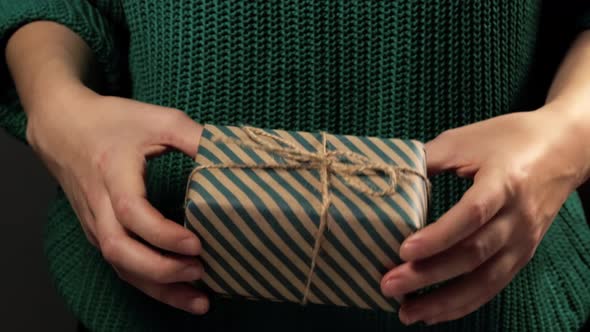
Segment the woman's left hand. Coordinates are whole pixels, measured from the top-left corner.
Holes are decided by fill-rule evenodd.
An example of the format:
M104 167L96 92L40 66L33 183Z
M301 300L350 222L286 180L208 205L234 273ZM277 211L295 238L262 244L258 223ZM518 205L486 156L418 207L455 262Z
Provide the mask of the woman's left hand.
M455 278L432 292L410 299L403 303L399 315L402 322L409 324L420 321L430 324L461 318L482 306L508 285L518 271L528 263L568 195L588 177L590 165L588 154L588 131L572 116L557 105L549 104L537 111L509 114L447 131L426 144L429 175L451 170L461 177L474 178L474 183L457 204L443 215L439 220L409 237L402 245L400 255L406 262L387 273L382 280L382 291L386 296L397 297L436 283Z

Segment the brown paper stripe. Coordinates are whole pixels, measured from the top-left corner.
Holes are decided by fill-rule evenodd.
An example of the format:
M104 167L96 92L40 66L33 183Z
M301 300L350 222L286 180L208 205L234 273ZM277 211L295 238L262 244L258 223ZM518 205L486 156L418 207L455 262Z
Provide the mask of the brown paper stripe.
M295 301L298 297L287 292L284 287L290 286L289 282L282 285L268 274L265 270L264 266L258 262L255 258L246 251L235 248L232 244L238 243L236 240L229 237L229 233L221 232L217 229L213 229L214 236L227 236L220 241L222 242L221 248L216 248L220 251L229 252L234 260L249 273L248 276L241 274L245 279L253 287L260 291L260 285L265 289L261 291L266 291L271 294L270 298ZM213 212L212 209L204 208L199 212L203 212L203 217L214 222L218 225L222 222L216 216L216 212ZM212 227L210 224L206 226ZM203 220L201 223L205 223Z
M268 256L277 267L273 269L273 274L282 279L281 272L287 275L290 283L298 289L303 289L304 285L306 264L298 258L282 240L277 235L272 233L273 229L264 219L260 214L249 216L253 211L245 211L242 202L252 199L235 186L234 182L221 172L215 172L220 175L212 179L212 186L218 189L223 188L223 193L226 197L213 198L223 203L228 213L228 220L238 223L235 225L230 225L234 234L239 233L238 238L245 238L249 239L247 244L257 248L261 248ZM321 292L317 295L326 301L328 296L331 301L337 302L339 301L328 287L329 294L325 295ZM234 212L234 207L242 209L241 213ZM263 253L257 252L256 255L260 257ZM326 285L322 283L322 289L326 289ZM249 219L249 223L244 222L245 219ZM292 264L295 260L297 267ZM265 235L270 233L270 238ZM213 183L218 179L219 183ZM203 185L209 184L204 181Z
M250 179L251 171L247 170L237 170L238 174L242 174L247 176L237 176L232 172L217 172L222 176L227 176L228 178L226 182L231 185L235 185L232 191L227 191L227 195L233 195L232 192L239 192L242 190L246 190L243 195L249 199L247 200L257 199L257 201L251 201L252 205L250 206L259 206L264 203L267 204L273 200L269 197L267 197L263 200L257 196L265 191L261 188L256 188L257 184ZM303 238L293 239L289 238L288 241L294 246L303 243L307 243L306 247L308 252L311 252L311 241L314 241L310 232L305 241ZM214 157L208 154L214 151L215 155L223 153L217 146L213 146L211 150L202 150L201 153L205 154L215 162L219 161L214 159ZM272 223L277 224L279 219L284 219L288 218L284 215L280 218L266 214L263 218L270 219ZM309 253L305 253L303 257L299 256L305 261L309 261ZM291 236L298 235L294 228L288 231ZM270 227L274 230L282 230L281 227ZM333 280L326 280L326 284L332 284ZM234 204L241 204L239 200L234 200ZM280 211L280 207L276 207L272 210ZM289 223L285 223L287 227L292 227ZM265 223L270 224L268 220L264 220ZM286 262L292 259L285 258ZM309 262L304 265L308 268ZM340 296L346 296L343 292ZM247 214L249 212L245 211L243 212ZM251 189L255 187L255 191ZM290 236L286 234L282 235ZM336 291L340 291L338 288ZM245 183L241 181L246 181Z
M208 191L209 196L200 193L208 201L214 201L222 204L219 208L211 209L212 215L208 213L204 213L206 217L215 222L217 229L222 236L229 241L236 253L240 253L253 269L259 273L258 279L262 279L272 285L272 289L278 291L281 295L280 297L275 295L276 298L294 299L301 298L301 295L297 288L297 283L303 285L303 281L298 281L290 274L286 275L277 271L288 271L281 264L277 268L277 263L278 259L272 255L263 254L258 248L260 247L255 238L244 235L236 224L235 211L232 214L232 206L226 199L224 194L220 192L221 186L208 182L211 177L203 176L201 185L207 188L211 188ZM240 241L245 238L249 239L249 241ZM208 206L202 209L207 211Z
M188 193L187 222L196 233L203 236L204 259L208 265L205 282L214 292L237 293L244 296L293 301L297 302L304 287L305 273L309 268L311 250L318 228L319 218L317 210L321 203L319 193L319 172L315 170L300 171L284 170L223 169L200 170L194 177ZM332 204L328 216L329 225L312 279L310 302L324 303L391 310L396 306L394 301L384 298L380 292L380 278L385 271L400 261L397 253L400 243L409 233L424 225L412 221L424 219L428 206L420 200L426 193L426 186L412 183L398 185L399 193L391 197L365 197L349 187L337 174L331 177ZM414 141L386 140L348 136L328 135L330 149L350 150L365 155L372 160L381 160L426 171L421 149ZM206 125L198 156L210 164L254 162L259 163L271 160L282 161L282 157L260 150L228 147L225 143L211 142L213 136L229 136L249 141L242 128ZM319 147L320 134L267 130L267 132L288 138L303 149L314 152ZM361 176L368 186L384 185L382 179ZM198 199L218 203L211 206L197 208L192 201Z
M342 252L347 252L351 250L350 254L355 260L361 262L354 265L358 266L362 264L363 268L360 270L364 277L365 282L369 281L372 285L369 287L373 289L378 286L374 279L380 279L381 272L374 269L374 263L370 262L364 255L364 253L356 248L355 240L350 240L346 233L338 223L330 224L329 232L325 234L327 239L331 239L331 233L341 242L352 243L348 246L339 243ZM308 211L319 205L320 201L312 193L308 191L311 185L300 185L302 184L309 183L310 179L305 177L310 176L307 172L302 178L300 174L292 172L281 172L287 177L292 177L293 181L288 181L283 184L285 188L291 188L287 191L293 195L293 202L297 202L300 206L299 209ZM307 192L306 197L313 197L312 201L306 202L304 199L300 199L302 193ZM351 274L358 276L359 270L353 268ZM373 275L368 275L371 271L375 271ZM312 180L319 181L318 179L312 177ZM309 216L309 221L314 216ZM349 233L352 230L348 228Z
M259 194L269 194L265 197L264 204L268 205L274 203L281 205L270 209L271 212L279 213L283 215L278 218L273 218L273 220L282 220L301 221L292 212L300 209L291 207L290 204L283 200L281 196L273 189L269 188L267 183L260 178L258 173L247 169L245 170L237 170L239 174L243 174L248 176L234 178L235 181L250 179L254 182L248 183L243 187L252 187L259 186L256 191ZM338 271L340 277L347 281L349 287L355 290L356 296L360 296L364 301L374 305L373 301L370 297L366 296L367 291L360 289L356 282L350 280L350 274L357 272L352 268L345 272L339 269L342 267L337 264L331 266ZM219 145L219 149L229 156L231 161L241 163L244 161L240 159L234 154L234 151L223 145ZM304 226L310 226L320 218L316 217L301 224ZM233 137L235 134L225 128L220 128L225 136ZM310 246L313 239L313 233L317 227L306 235L310 241ZM248 150L248 154L256 159L260 158L254 151ZM284 215L287 211L291 217ZM277 173L273 169L269 173ZM255 160L260 163L263 160ZM298 226L297 231L302 230ZM330 277L334 279L335 275ZM362 304L356 303L360 306ZM281 224L277 222L275 224Z
M203 247L203 251L211 255L212 260L206 262L211 263L213 260L223 266L223 268L245 291L253 296L271 298L270 293L266 290L257 282L253 285L244 279L244 275L248 279L248 274L241 265L235 261L231 255L224 251L222 246L220 246L206 228L202 227L205 221L205 216L201 214L199 209L194 204L189 204L188 207L190 212L189 219L192 218L197 219L190 222L197 234L199 234ZM227 257L228 260L233 260L232 262L228 262L224 257ZM217 253L218 249L222 253Z
M368 207L369 203L372 203L370 207L366 209L369 210L373 213L379 214L379 219L384 227L389 231L390 235L400 242L406 237L400 232L396 225L391 221L393 220L402 218L396 211L390 208L391 202L387 201L384 201L382 197L368 197L353 190L348 189L337 192L338 196L344 196L344 192L346 192L350 200L355 200L359 205L361 201ZM298 140L305 141L302 137L298 137ZM337 175L334 179L342 180ZM385 214L383 208L387 210ZM297 139L293 136L290 136L294 139ZM409 228L407 233L409 233Z
M366 248L362 248L358 250L354 247L359 245L363 246L363 243L368 241L360 241L350 226L346 224L341 225L334 223L335 230L341 232L338 241L341 242L343 237L352 245L346 246L341 245L341 251L345 252L349 249L355 249L357 253L353 255L357 261L350 260L356 267L352 269L353 276L354 275L359 272L364 276L365 282L368 282L372 285L368 288L365 288L364 292L370 292L372 297L376 298L380 297L379 286L380 277L383 272L376 271L377 276L371 276L367 274L367 267L371 268L381 263L373 257L371 262L361 259L363 265L358 262L360 256L368 254L372 256L374 253ZM261 176L270 176L274 177L275 174L280 173L286 176L295 177L295 181L287 181L282 183L280 187L289 188L288 192L293 193L297 193L299 192L291 187L292 183L294 185L298 183L307 184L302 187L307 188L317 188L319 185L314 185L299 177L302 174L308 175L315 172L288 172L271 170L268 172L260 172ZM320 204L319 199L318 201L314 201L312 205L302 206L300 209L307 211L312 210ZM255 153L249 150L248 154L252 156L251 160L258 163L262 162ZM301 196L298 198L293 197L295 202L301 203L307 201ZM343 226L347 227L347 231L343 231L338 227ZM319 178L315 177L312 182L319 183ZM306 195L305 197L314 197L317 196L310 192L310 195ZM334 213L339 214L338 209L334 209ZM279 195L272 194L271 197L278 197ZM316 218L312 217L313 222L317 222ZM340 216L340 220L347 220ZM231 133L223 133L227 135ZM359 224L358 222L352 224ZM347 236L343 234L348 234ZM391 264L386 265L391 266Z
M292 191L296 191L304 193L308 193L307 197L313 197L313 195L310 191L311 183L319 181L319 178L315 177L311 174L297 174L290 172L285 176L289 176L292 180L282 185L287 186L294 186ZM353 243L358 240L358 237L354 238L344 235L351 232L351 228L350 224L357 225L361 224L364 221L351 221L350 218L345 218L347 222L346 228L348 232L344 231L340 225L338 229L334 229L334 231L340 231L338 238L342 239L346 239ZM347 210L351 209L338 197L334 196L334 204L338 205L339 209L335 209L335 211L340 210ZM321 203L318 197L314 197L312 201L307 204L303 204L300 206L304 209L311 209L315 206L317 206ZM380 262L376 259L371 260L365 256L361 261L368 264L369 268L372 267L375 262ZM355 256L364 255L362 250ZM365 232L365 240L369 234ZM385 255L381 255L381 257L385 257Z
M405 222L399 227L403 227L403 225L408 225L408 228L404 234L408 234L415 231L417 226L414 221L420 216L421 207L416 206L414 203L417 198L416 194L417 190L412 182L403 181L403 182L399 184L397 194L391 197L379 197L374 201L385 201L390 199L396 202L398 207L402 209L407 217L403 217ZM385 162L392 163L399 165L405 165L405 162L394 153L396 152L387 149L387 146L383 145L381 146L386 149L386 151L380 150L379 146L370 144L354 137L343 139L350 143L350 145L346 145L350 150L357 149L362 150L368 158L379 158L384 160ZM375 182L375 180L367 179L366 182ZM337 144L335 148L339 148Z
M373 142L377 147L386 146L390 148L388 149L394 153L383 154L392 160L396 157L399 150L403 151L409 162L407 166L419 170L426 174L426 169L423 164L424 158L418 157L423 155L424 151L418 148L414 145L414 141L400 140L395 140L395 145L392 140L382 140L375 138L364 138L365 141ZM421 199L423 196L414 196L411 202L415 203L418 202L420 206L420 211L423 211L425 207L425 201ZM415 182L410 182L411 186L415 191L416 187ZM380 149L383 151L387 151L387 149ZM383 159L386 161L389 159ZM419 218L415 220L421 219Z
M373 143L370 139L351 136L338 136L336 140L330 141L331 143L335 143L335 148L346 148L358 153L362 153L371 159L378 160L382 160L385 162L405 167L414 167L410 160L409 162L398 155L395 150L387 148L390 147L382 142ZM390 198L396 202L398 206L402 208L408 217L407 221L413 221L417 216L418 208L412 204L416 198L411 190L406 190L405 185L408 182L401 182L398 187L398 191L395 196ZM366 182L374 183L375 179L366 178ZM396 199L396 196L400 196L404 199ZM411 225L414 226L413 222ZM342 146L339 145L340 142Z
M398 191L396 195L403 199L398 199L388 196L380 197L392 207L402 216L402 220L409 228L411 232L416 231L416 225L412 222L417 215L417 210L413 207L411 198L403 183L398 186ZM380 150L376 150L360 142L358 146L347 137L341 137L341 141L333 141L335 148L346 148L354 152L361 153L370 156L383 158L385 162L393 163L397 165L402 160L398 159L397 160L395 151L390 151L387 153ZM366 178L366 182L375 185L374 181L370 178ZM406 165L402 161L401 165ZM397 162L393 158L396 158Z
M260 178L261 174L275 174L279 172L271 169L267 172L256 172L248 169L243 171L248 174L251 179L254 180L255 184L248 184L251 186L256 184L259 185L262 192L267 192L268 196L264 203L268 204L273 201L279 203L281 206L275 209L269 209L272 211L283 212L287 211L291 212L301 210L297 208L293 208L290 204L283 200L281 196L275 190L270 188L267 183ZM355 290L357 295L363 298L365 302L375 305L374 301L371 297L365 296L371 291L367 288L361 288L361 285L358 285L359 280L355 281L350 280L349 285L350 287ZM357 266L356 268L349 267L346 272L340 272L346 277L350 278L351 275L355 276L360 270L361 274L365 274L364 268L359 269L360 264L352 258L348 257L350 262ZM245 161L240 159L235 155L234 151L226 146L220 145L220 149L234 162L241 163ZM247 149L246 153L257 163L262 162L259 155L253 150ZM226 128L220 128L224 135L231 137L236 135ZM303 225L310 225L320 218L313 218ZM332 267L338 270L342 266L337 265ZM375 281L371 278L364 278L370 281ZM292 203L297 203L294 200Z
M403 140L397 140L397 144L394 144L390 141L385 141L373 138L366 139L369 140L379 147L383 145L391 147L392 146L396 146L405 153L408 158L410 162L408 166L412 168L421 170L422 166L422 161L418 154L419 150L409 141ZM413 182L409 182L411 183L414 195L411 202L415 203L418 202L420 212L423 210L425 203L421 198L419 191L419 187L414 180ZM396 154L387 154L388 157L393 159ZM398 151L396 150L390 149L393 151ZM388 151L386 150L380 149L383 151ZM415 219L417 220L421 218Z
M347 136L341 136L337 137L338 139L334 136L330 136L329 144L333 149L335 148L344 150L348 150L365 155L372 149L368 146L364 146L367 151L364 151L360 148L351 142ZM388 196L380 198L382 199L386 199L390 205L397 207L403 211L404 220L408 219L409 221L412 217L411 209L403 208L398 204L401 203L397 201ZM310 144L310 143L304 140L301 135L297 132L290 132L291 136L296 139L303 143ZM365 178L365 182L371 185L376 186L375 181L367 177ZM380 159L378 155L388 156L383 152L379 150L380 154L375 154L373 155L376 160ZM408 200L405 193L404 188L399 188L401 189L400 194L404 199ZM385 161L387 162L399 165L398 163L386 156ZM401 165L404 166L405 165L402 161ZM391 152L392 155L396 153ZM349 137L354 138L356 137Z
M251 198L256 198L258 195L249 189L253 184L253 183L246 185L242 183L242 179L248 179L248 177L241 177L235 176L234 172L217 172L220 174L224 174L231 177L231 182L233 182L240 186L240 188L245 189L249 191L247 196ZM200 153L206 156L215 162L214 158L209 151L201 147L200 149ZM333 288L334 291L339 293L340 298L346 301L347 300L347 294L343 293L341 288ZM334 281L327 279L325 284L334 284ZM307 234L310 240L307 241L311 242L312 234ZM271 220L275 224L279 223L273 218L275 220ZM271 200L267 198L268 199L264 202L267 203ZM290 234L297 234L297 232L290 232ZM309 262L309 252L307 255L307 259ZM257 190L257 192L262 192L262 190ZM283 220L286 220L286 217L283 217ZM275 228L280 229L280 226ZM280 210L278 207L276 210ZM270 216L266 216L267 219ZM298 243L294 241L290 242ZM311 249L307 250L311 252ZM260 199L259 203L262 201ZM301 243L301 241L298 242ZM311 246L311 244L308 245ZM349 300L347 302L351 301Z
M214 291L220 293L224 293L234 295L238 295L245 296L249 293L243 288L233 278L223 267L218 264L218 262L209 255L208 251L203 251L201 256L206 272L202 280Z
M336 287L334 291L339 292L340 297L345 299L346 302L347 296L347 295L341 292L342 288L340 288ZM327 284L328 286L332 286L334 283L333 281L329 280L328 280ZM297 234L295 230L294 229L289 233L293 234ZM249 195L250 197L254 195L253 193L249 193L252 195ZM287 224L284 226L288 227L291 225ZM310 257L306 256L308 260L310 259L308 258ZM353 303L353 302L348 301L348 302ZM221 173L220 171L219 173Z
M334 230L339 230L345 234L339 237L337 241L341 248L341 251L346 251L351 249L358 250L353 256L356 257L356 261L351 261L357 271L362 271L365 276L365 280L371 284L371 290L376 291L375 297L380 297L380 276L384 273L386 269L392 267L391 259L387 260L385 264L376 259L373 251L363 246L368 241L361 241L355 233L355 231L346 223L340 224L336 224L332 226L337 227L345 227L346 231L337 228ZM303 188L318 188L319 184L319 177L318 172L286 172L289 176L293 177L296 181L288 181L286 185L292 184L301 183ZM294 141L300 144L305 144L303 148L313 152L315 148L313 144L300 136L299 133L274 130L266 130L267 132L285 137L289 137ZM380 275L374 276L370 276L365 273L366 268L365 266L381 268ZM351 221L339 215L339 210L345 210L351 207L347 204L340 203L340 208L331 210L335 214L339 216L339 220L345 220L349 222ZM360 259L363 263L359 264L359 255L368 256L369 261ZM367 227L366 223L357 222L351 223ZM315 175L313 181L303 178ZM340 197L337 194L332 197L338 202ZM349 245L341 245L344 240ZM317 137L312 138L317 140L316 147L319 142ZM313 206L318 206L319 202L318 200ZM260 163L263 160L253 160ZM313 195L306 195L307 198ZM328 239L330 234L326 234ZM331 189L336 190L333 186Z
M334 203L335 208L340 211L347 211L344 209L349 209L353 215L364 217L357 220L365 234L364 241L366 245L374 245L378 257L383 266L391 266L392 260L399 264L400 262L396 249L401 245L396 238L391 236L386 236L389 232L379 216L372 207L368 205L366 201L361 200L352 193L340 177L336 176L332 179L335 196L337 197ZM391 223L391 219L388 221Z
M361 199L379 201L383 203L381 205L395 209L396 215L400 215L402 221L405 222L401 225L407 224L406 219L410 219L412 216L407 214L411 212L399 205L399 200L397 200L392 197L387 196L383 197L365 197L361 198L363 195L353 191L354 196L355 195ZM361 150L350 142L344 142L336 140L337 141L331 143L336 148L344 150L348 149L357 152ZM391 222L393 216L390 216L385 224L389 228L391 235L396 236L400 235L398 227L395 223ZM311 144L298 134L300 133L290 132L289 135L299 142L309 146ZM406 235L413 231L413 228L409 228L402 233ZM370 179L366 179L367 184L375 185L374 181ZM403 187L401 188L403 193Z
M299 204L299 206L292 207L297 211L308 211L319 205L320 201L311 192L307 192L309 195L301 195L301 193L306 192L310 186L301 186L302 181L292 178L293 172L276 171L278 172L266 172L260 176L263 180L270 184L275 184L275 190L280 190L277 188L285 188L290 190L278 191L283 197L292 199L293 204ZM344 231L335 222L331 231L336 232L340 234L340 238L344 237ZM313 216L302 217L306 219L306 224L312 224ZM367 268L369 271L374 267L367 260L361 260L365 263L367 263ZM359 251L357 251L356 257L357 261L359 256L363 254ZM312 201L306 201L303 197L311 197ZM279 177L274 173L281 173L285 178ZM375 271L378 276L380 272L375 270ZM292 180L288 179L286 178L290 176ZM287 195L292 197L286 197Z
M283 182L274 188L289 188L290 190L285 191L284 194L293 196L291 196L293 204L297 204L301 205L292 207L297 211L308 211L314 207L319 205L320 201L315 199L314 194L306 195L306 197L314 197L312 202L305 203L305 199L300 199L304 196L300 195L298 189L302 190L306 187L292 188L290 186L300 182L298 181L289 181L287 182ZM356 250L356 253L351 254L364 266L366 266L367 272L374 271L376 272L372 275L366 275L366 279L358 279L354 281L366 286L367 279L372 282L379 279L381 274L379 271L373 269L374 265L367 260L362 256L364 251ZM278 171L274 172L266 172L260 176L269 184L274 182L275 173L281 173L286 176L290 176L292 172ZM330 232L333 232L339 239L346 238L345 233L339 224L334 222L330 227ZM307 224L312 224L312 219L309 217L304 217ZM351 275L354 276L358 271L354 268ZM351 243L356 243L358 238L356 239L352 239ZM350 217L347 221L354 224ZM355 249L355 248L349 246L349 249ZM365 239L363 242L370 242ZM374 283L370 288L374 288ZM345 263L337 263L341 265ZM349 231L351 230L349 226Z
M319 177L318 172L292 172L272 171L270 172L265 172L260 175L265 182L269 182L278 181L274 187L276 191L285 188L287 193L290 193L294 202L298 202L301 206L300 210L309 211L320 205L319 194L316 189L319 185ZM333 210L337 213L341 213L338 211L347 211L347 214L351 217L343 218L349 224L358 225L362 225L363 236L366 240L370 236L369 233L376 233L374 229L365 230L364 228L369 226L364 222L367 218L361 222L350 220L354 215L351 210L354 210L364 214L366 210L359 209L357 201L352 201L346 202L342 201L342 195L333 195L335 204L341 207ZM390 260L384 258L388 256L381 252L380 259L375 258L374 252L365 248L360 250L360 254L364 255L368 254L372 256L370 267L376 263ZM351 240L352 243L357 243L359 239L354 232L350 225L345 225L347 232L342 233L352 233L353 238ZM317 223L317 216L310 216L311 221ZM338 188L332 187L335 192L339 193ZM259 162L261 161L255 158L250 161ZM307 192L307 195L299 195L303 191ZM309 202L306 197L314 200ZM369 241L361 241L366 244ZM365 260L364 263L370 263ZM300 208L295 208L296 211Z

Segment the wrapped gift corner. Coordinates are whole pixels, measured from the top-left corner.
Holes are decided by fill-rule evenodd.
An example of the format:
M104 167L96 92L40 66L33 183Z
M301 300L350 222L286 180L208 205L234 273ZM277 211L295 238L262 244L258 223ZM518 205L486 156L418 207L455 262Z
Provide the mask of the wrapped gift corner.
M204 129L196 159L197 166L190 176L187 187L185 225L199 236L203 246L201 257L206 273L201 283L217 294L269 300L324 304L393 311L398 307L395 300L385 298L380 291L380 281L384 273L401 262L399 248L402 241L413 232L425 226L428 208L429 184L427 177L424 147L420 141L264 129L250 127L218 126L207 124Z

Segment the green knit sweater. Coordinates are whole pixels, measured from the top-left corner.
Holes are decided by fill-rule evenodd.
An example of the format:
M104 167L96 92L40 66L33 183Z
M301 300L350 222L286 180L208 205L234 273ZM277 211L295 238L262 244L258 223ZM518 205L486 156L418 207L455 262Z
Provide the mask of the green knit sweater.
M94 51L104 80L100 93L126 96L142 101L182 109L197 121L218 124L246 123L262 127L362 135L429 140L442 131L516 110L532 110L541 105L550 78L573 35L590 25L589 9L557 1L524 0L472 1L368 0L259 0L143 0L0 0L0 44L3 50L11 33L27 22L40 19L58 21L80 34ZM74 313L92 331L227 331L231 330L282 331L334 330L347 331L412 331L422 329L437 331L571 331L580 328L590 312L590 233L577 195L572 195L564 205L533 258L505 290L478 311L462 319L430 328L422 326L403 327L395 314L320 306L214 299L211 312L203 317L193 316L160 304L119 280L97 250L88 244L64 193L60 191L49 212L45 248L51 272L58 290ZM148 162L147 182L149 199L154 205L179 223L183 221L182 206L185 182L194 162L179 153L169 153ZM0 125L23 142L26 121L4 61L0 62ZM434 178L431 221L451 207L471 183L451 175Z

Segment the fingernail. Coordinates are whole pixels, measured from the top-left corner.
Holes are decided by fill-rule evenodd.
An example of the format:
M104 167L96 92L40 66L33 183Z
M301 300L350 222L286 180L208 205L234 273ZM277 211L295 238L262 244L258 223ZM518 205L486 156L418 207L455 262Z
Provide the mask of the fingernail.
M402 245L400 249L400 252L402 259L407 260L414 260L414 258L419 256L420 254L421 248L423 247L421 244L421 240L417 240L414 239L410 240L406 240Z
M198 298L193 299L190 305L191 311L195 314L203 314L207 312L209 308L209 303L208 299L202 297L198 297Z
M395 277L391 277L385 281L383 288L383 294L388 297L392 297L396 295L397 295L395 291L396 289L396 283L400 280L394 276Z
M400 250L407 251L413 251L418 247L420 239L416 239L416 236L413 236L413 237L403 242Z
M184 275L185 275L187 279L193 280L197 280L201 278L202 276L202 268L198 266L190 266L184 269Z
M197 255L198 253L200 248L198 240L194 238L188 238L181 241L180 240L179 246L181 250L185 253L189 255Z

